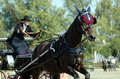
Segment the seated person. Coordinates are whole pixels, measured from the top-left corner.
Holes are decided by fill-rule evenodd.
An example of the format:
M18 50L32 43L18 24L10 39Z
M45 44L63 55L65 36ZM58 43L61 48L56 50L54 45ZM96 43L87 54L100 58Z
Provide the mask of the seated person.
M13 48L16 55L26 54L31 52L28 45L27 44L24 38L25 35L30 36L36 38L36 36L39 36L41 32L29 34L31 32L33 32L30 26L30 24L31 20L29 16L25 16L23 17L25 18L21 19L21 23L16 26L12 35L7 41Z

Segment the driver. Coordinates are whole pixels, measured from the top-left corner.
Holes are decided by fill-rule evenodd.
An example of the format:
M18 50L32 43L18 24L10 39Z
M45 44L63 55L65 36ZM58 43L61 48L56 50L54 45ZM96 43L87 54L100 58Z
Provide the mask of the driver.
M31 20L29 16L25 16L23 17L25 18L21 19L21 23L16 26L13 33L11 37L7 40L8 42L13 48L16 55L26 54L31 52L28 45L27 44L24 38L25 35L30 36L35 38L39 36L40 36L41 32L41 31L37 33L28 34L31 32L33 32L30 26Z

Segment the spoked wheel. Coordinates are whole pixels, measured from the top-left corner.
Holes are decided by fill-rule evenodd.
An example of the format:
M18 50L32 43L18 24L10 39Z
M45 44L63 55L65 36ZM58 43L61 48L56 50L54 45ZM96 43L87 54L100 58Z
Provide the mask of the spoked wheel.
M6 78L9 79L15 79L15 75L10 75Z
M24 79L20 76L16 77L18 78L14 78L17 79Z
M53 76L48 73L49 72L44 71L44 72L40 74L39 79L54 79L51 77Z
M4 71L0 70L0 79L7 79Z
M9 79L22 79L20 75L10 75L6 78Z
M19 75L15 75L14 79L24 79Z

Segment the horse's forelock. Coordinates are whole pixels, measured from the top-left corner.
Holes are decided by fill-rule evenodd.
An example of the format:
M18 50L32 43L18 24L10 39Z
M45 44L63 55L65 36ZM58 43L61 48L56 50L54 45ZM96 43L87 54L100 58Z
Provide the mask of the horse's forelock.
M78 16L78 17L80 20L80 22L88 24L94 24L94 19L95 21L94 17L95 16L93 16L88 12L84 12L84 13Z

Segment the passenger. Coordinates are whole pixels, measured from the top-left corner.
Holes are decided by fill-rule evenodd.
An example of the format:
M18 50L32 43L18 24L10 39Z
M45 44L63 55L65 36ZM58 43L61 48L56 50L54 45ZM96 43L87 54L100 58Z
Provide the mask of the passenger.
M108 66L108 70L111 71L112 70L111 61L109 58L107 61Z
M114 57L111 59L112 69L114 71L116 71L116 59Z
M102 67L104 71L107 71L106 60L102 60Z

